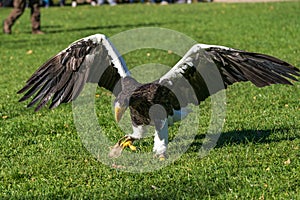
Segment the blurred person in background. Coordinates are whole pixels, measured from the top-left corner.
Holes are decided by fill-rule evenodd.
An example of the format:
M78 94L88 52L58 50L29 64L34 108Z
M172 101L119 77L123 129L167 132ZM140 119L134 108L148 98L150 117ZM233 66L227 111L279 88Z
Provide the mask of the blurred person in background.
M115 0L107 0L107 1L110 6L116 6L117 4ZM106 0L97 0L97 3L99 6L104 4Z
M14 0L13 3L13 9L7 18L4 20L3 25L3 32L6 34L11 34L12 32L12 30L11 29L17 19L24 13L26 5L26 0ZM41 31L41 27L40 16L41 18L40 9L39 0L29 0L29 6L31 9L31 16L32 30L32 34L43 34L45 33Z

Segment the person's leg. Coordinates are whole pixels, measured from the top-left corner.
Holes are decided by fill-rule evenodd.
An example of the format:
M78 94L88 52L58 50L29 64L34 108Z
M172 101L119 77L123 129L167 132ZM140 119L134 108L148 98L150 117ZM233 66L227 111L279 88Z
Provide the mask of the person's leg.
M30 1L31 15L32 31L33 34L43 34L43 32L41 30L41 24L40 19L41 15L40 12L39 1L37 0L32 0Z
M9 34L11 34L11 28L15 22L23 13L25 9L26 0L14 0L13 3L14 8L9 15L4 21L3 25L3 29L4 33Z

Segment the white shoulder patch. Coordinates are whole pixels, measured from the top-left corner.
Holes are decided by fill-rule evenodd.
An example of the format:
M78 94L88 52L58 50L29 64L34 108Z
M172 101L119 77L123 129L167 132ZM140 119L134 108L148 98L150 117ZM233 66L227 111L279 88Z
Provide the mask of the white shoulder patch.
M228 50L231 48L227 47L218 45L215 45L201 44L200 43L193 46L193 47L197 46L199 48L204 49L208 49L212 47L217 48L226 49L224 50Z
M91 40L94 42L98 44L102 44L107 49L108 53L112 60L111 60L114 65L115 69L116 67L121 77L131 76L130 75L130 73L123 58L111 42L104 34L95 34L84 38L82 39L84 40ZM80 41L78 40L73 43Z
M188 51L182 58L172 69L159 79L160 84L163 80L168 80L168 82L171 86L172 84L171 79L182 76L181 73L186 69L188 65L191 66L192 66L192 60L193 62L191 55L192 55L198 52L203 51L212 47L218 48L226 50L230 50L231 48L223 46L215 45L202 44L198 43L200 44L196 44L189 49ZM183 65L183 63L186 63L186 65Z
M105 46L108 51L109 56L112 58L112 62L116 68L117 68L119 73L122 76L120 77L125 77L130 75L130 73L123 58L111 42L105 35L98 34L97 36L102 38L102 42L104 46Z

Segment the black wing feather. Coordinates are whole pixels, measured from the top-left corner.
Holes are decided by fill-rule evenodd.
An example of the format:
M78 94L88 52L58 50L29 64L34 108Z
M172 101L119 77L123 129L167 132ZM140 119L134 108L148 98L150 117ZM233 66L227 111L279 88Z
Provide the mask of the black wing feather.
M203 49L201 43L192 47L182 59L166 74L158 81L160 83L172 90L176 95L182 107L189 103L198 104L214 93L226 88L236 82L241 82L250 81L258 87L262 87L273 84L293 84L289 81L292 80L297 81L297 76L300 76L299 69L280 59L264 54L254 53L222 47L210 46Z
M28 105L29 108L37 104L35 111L37 111L47 104L52 98L52 101L49 108L54 108L63 103L67 103L77 98L84 86L86 82L98 83L98 85L107 89L112 92L120 79L128 71L123 60L115 50L112 45L104 35L96 35L76 41L68 47L68 48L54 56L41 66L28 80L25 86L17 93L22 93L26 92L24 96L18 101L24 101L35 95ZM118 59L121 66L115 67L112 56ZM119 70L124 73L120 74ZM116 91L115 92L120 92L120 89Z
M273 84L292 84L288 79L296 81L298 80L293 76L299 76L299 69L293 66L286 62L274 57L268 55L237 50L231 49L225 49L214 47L212 47L205 50L208 55L209 55L219 68L223 78L225 79L224 82L226 87L236 82L245 81L250 81L258 87L262 87Z

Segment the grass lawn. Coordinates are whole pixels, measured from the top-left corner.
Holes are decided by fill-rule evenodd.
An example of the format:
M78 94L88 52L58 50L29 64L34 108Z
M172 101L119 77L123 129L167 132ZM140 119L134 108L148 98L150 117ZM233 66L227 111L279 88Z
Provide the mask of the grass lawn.
M1 34L0 47L0 170L0 198L9 199L37 198L44 199L200 199L300 199L300 82L292 86L277 85L259 89L248 83L235 84L226 91L227 101L227 116L221 136L216 146L207 156L200 158L199 151L210 120L210 100L205 101L200 107L201 111L199 132L187 152L174 162L159 170L142 173L132 173L112 168L98 161L84 146L75 128L72 112L72 105L63 105L53 110L44 109L37 113L30 109L26 109L25 103L18 103L19 95L15 94L35 70L45 61L75 40L96 33L105 33L108 37L133 28L148 27L162 27L178 31L201 43L216 44L273 55L293 64L300 69L300 11L300 2L278 3L224 4L220 3L164 6L154 5L126 5L95 7L85 6L42 9L42 25L45 35L30 35L31 27L29 20L29 10L19 19L13 28L13 35ZM148 63L160 63L171 66L180 58L175 55L152 49L146 49L129 53L124 56L130 67ZM98 94L104 98L97 98L99 122L110 135L112 142L116 142L122 134L113 120L110 101L111 97L105 90L97 90ZM138 144L142 151L151 151L153 141L149 138ZM1 8L0 18L4 19L11 9Z

